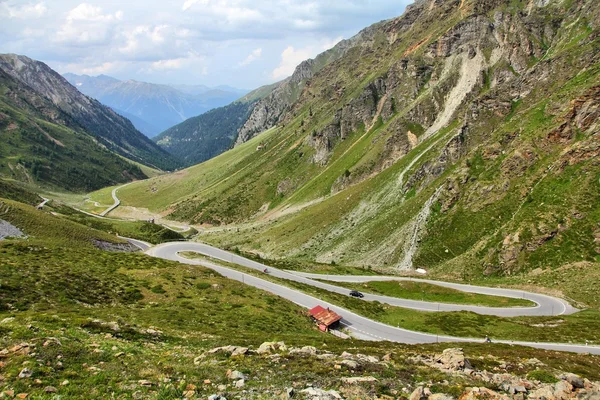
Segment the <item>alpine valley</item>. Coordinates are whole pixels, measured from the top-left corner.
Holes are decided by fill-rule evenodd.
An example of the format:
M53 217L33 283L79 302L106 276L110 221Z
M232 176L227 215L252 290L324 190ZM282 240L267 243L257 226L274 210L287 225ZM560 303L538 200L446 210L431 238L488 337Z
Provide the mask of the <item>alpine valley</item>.
M596 0L415 0L400 16L375 23L313 58L301 62L289 78L245 93L228 87L162 86L111 78L67 75L68 81L42 62L10 53L0 57L0 398L236 399L295 399L526 400L600 399L600 168L600 3ZM168 98L172 108L161 115L153 109ZM144 92L148 103L132 101ZM133 125L149 134L162 132L150 140Z

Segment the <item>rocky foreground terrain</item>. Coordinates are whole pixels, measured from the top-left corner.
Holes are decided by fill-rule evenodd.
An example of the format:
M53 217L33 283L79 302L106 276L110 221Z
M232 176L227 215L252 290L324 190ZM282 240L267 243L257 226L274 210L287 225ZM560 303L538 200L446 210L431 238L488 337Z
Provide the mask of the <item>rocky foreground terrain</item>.
M201 380L164 376L159 379L141 379L134 382L122 382L122 387L130 389L130 399L163 398L158 394L166 389L179 390L182 398L215 400L238 399L300 399L323 400L354 399L465 400L484 399L490 400L529 399L541 400L600 399L600 383L566 371L553 370L537 358L523 358L518 361L506 361L491 354L470 359L462 348L447 348L439 353L424 353L392 351L381 356L363 354L357 347L340 353L312 346L293 347L280 342L263 342L259 347L230 345L212 348L193 358L193 364L198 371L220 368L223 372L220 376ZM38 337L0 350L0 383L4 385L0 398L30 398L27 392L18 393L11 388L10 381L18 381L35 388L43 388L44 394L58 396L71 384L67 378L57 387L51 386L38 377L43 370L62 370L67 357L74 355L61 354L61 339L54 337ZM120 344L107 348L98 341L90 343L90 351L127 364L135 354L121 350ZM134 328L121 326L116 322L95 321L90 321L88 326L103 327L114 334L106 333L105 338L115 338L122 332ZM84 374L99 380L110 367L109 361L95 364L82 364ZM155 329L144 329L136 332L158 340L164 333ZM13 374L2 371L17 357L21 365ZM47 350L54 350L55 356L51 359L39 359ZM0 324L11 324L11 320L4 319ZM155 349L158 344L146 344ZM28 329L35 331L35 327L29 325ZM398 380L398 371L404 371ZM186 352L179 345L182 355Z

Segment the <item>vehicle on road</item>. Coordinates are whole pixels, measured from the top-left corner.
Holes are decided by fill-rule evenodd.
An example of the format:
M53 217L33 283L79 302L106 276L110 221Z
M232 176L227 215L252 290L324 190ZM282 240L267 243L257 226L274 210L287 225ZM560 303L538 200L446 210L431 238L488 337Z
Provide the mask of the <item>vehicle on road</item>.
M362 293L356 290L351 290L353 291L350 291L349 295L353 297L359 298L363 298L365 296Z

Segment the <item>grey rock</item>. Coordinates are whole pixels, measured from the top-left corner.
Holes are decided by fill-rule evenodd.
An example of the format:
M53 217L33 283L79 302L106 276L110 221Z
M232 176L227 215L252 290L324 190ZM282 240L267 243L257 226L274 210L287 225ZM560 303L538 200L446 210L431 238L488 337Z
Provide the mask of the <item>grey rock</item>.
M425 395L424 390L425 389L421 386L419 386L412 392L409 398L409 400L425 400L427 399L427 395Z
M463 349L459 348L450 348L444 350L441 355L436 355L435 362L439 364L441 368L453 371L464 370L465 368L472 369L470 362L465 358L464 354Z
M355 361L351 360L342 360L340 364L344 365L352 369L356 369L357 368L359 364Z
M563 376L559 377L564 380L565 380L569 383L575 388L585 388L584 381L581 377L577 375L572 373L568 373Z
M34 372L27 368L23 368L18 375L19 378L29 378L31 377L33 373Z
M234 380L242 380L246 379L246 376L242 373L240 371L234 370L236 371L232 371L228 376L229 379Z
M453 396L446 394L440 393L436 393L431 395L428 397L428 400L455 400Z
M13 225L5 221L0 219L0 240L2 240L8 237L18 238L22 238L26 237L22 231Z
M305 394L308 399L315 400L335 400L342 399L342 396L337 392L333 390L326 391L318 388L307 388L299 392Z
M304 347L297 349L293 349L288 353L291 354L295 354L312 356L317 354L318 350L315 347L311 346L304 346Z

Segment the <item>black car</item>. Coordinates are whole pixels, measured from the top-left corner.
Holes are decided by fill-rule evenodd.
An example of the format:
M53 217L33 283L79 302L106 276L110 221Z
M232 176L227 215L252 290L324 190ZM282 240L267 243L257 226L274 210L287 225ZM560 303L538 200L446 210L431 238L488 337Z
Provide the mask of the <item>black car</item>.
M356 290L351 290L353 291L350 291L349 295L353 297L362 298L365 296L360 292Z

